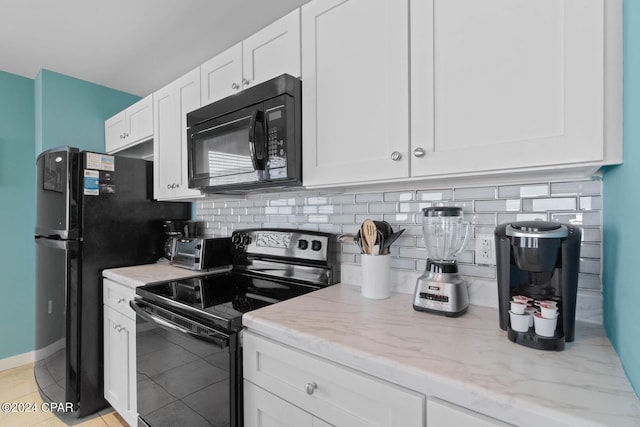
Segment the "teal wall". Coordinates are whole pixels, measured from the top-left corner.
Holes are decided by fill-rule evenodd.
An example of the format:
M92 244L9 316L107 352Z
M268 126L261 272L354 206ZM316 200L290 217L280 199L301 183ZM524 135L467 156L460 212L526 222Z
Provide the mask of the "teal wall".
M36 152L39 153L48 149L66 145L99 152L104 151L104 120L112 116L140 99L139 97L47 70L42 70L38 75L35 82L36 110Z
M640 395L640 309L638 305L640 301L640 280L638 257L640 253L640 222L637 217L640 212L640 123L640 25L640 3L636 0L624 0L624 39L624 116L624 164L608 169L604 176L603 196L604 200L603 215L603 274L604 322L607 333L621 360L626 373L638 395Z
M139 97L46 70L42 70L35 80L14 75L0 71L0 201L0 219L4 245L0 258L0 359L29 352L34 349L35 251L33 238L35 221L35 158L42 150L67 145L100 152L104 151L104 120L134 103Z
M0 359L33 350L34 332L34 255L35 251L33 241L34 217L34 158L35 152L34 113L34 81L29 79L0 71L0 224L2 224L3 246L0 257Z

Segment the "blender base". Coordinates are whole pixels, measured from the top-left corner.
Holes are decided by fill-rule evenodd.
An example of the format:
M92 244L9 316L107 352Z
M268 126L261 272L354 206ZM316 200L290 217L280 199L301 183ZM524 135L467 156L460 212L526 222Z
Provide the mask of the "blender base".
M469 304L468 292L466 283L459 273L442 273L430 271L425 271L417 280L413 301L413 306L415 310L452 317L456 317L463 314L467 311Z
M420 311L438 315L449 317L454 317L452 318L458 317L467 312L468 307L466 307L462 310L458 312L448 312L442 311L438 309L430 309L419 306L416 306L414 303L413 307L416 311Z

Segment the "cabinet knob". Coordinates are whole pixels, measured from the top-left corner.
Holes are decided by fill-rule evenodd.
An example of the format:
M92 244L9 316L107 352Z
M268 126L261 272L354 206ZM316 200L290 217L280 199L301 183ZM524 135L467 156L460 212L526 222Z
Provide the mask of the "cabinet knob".
M231 86L232 89L237 90L239 89L239 87L238 83L234 82L233 82Z
M115 331L118 327L118 325L114 324L113 327L113 328Z
M424 157L426 153L424 149L420 147L414 149L413 154L414 156L419 158Z
M120 303L124 302L124 298L118 297L116 301L118 302L116 303Z
M247 86L250 85L251 82L248 79L244 78L243 77L242 82L243 86Z
M310 382L312 383L306 383L305 386L305 390L308 395L312 395L317 388L317 384L314 382Z
M117 331L120 332L123 330L123 327L119 325L118 324Z
M391 159L394 161L398 161L402 158L402 154L400 152L396 151L394 151L391 155Z

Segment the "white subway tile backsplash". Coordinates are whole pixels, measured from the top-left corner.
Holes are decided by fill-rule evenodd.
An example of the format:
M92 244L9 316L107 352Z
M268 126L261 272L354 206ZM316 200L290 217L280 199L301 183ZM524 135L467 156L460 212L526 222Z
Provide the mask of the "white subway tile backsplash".
M441 190L419 191L417 193L417 200L426 201L445 201L453 199L453 189L448 189L446 190Z
M580 197L580 209L587 211L598 210L602 210L602 197Z
M498 198L521 198L540 197L549 195L549 184L543 184L537 185L508 186L503 186L499 187L498 192Z
M299 190L295 192L250 194L246 198L223 201L204 199L195 202L197 220L204 222L203 232L209 236L227 236L235 229L264 227L283 228L294 228L335 233L356 233L364 219L385 220L391 224L394 230L405 229L404 233L391 248L392 268L405 271L410 270L421 272L426 266L426 254L422 231L422 209L434 205L455 205L463 208L465 218L474 224L473 237L478 233L492 234L497 224L518 221L543 220L579 225L583 231L579 286L590 297L582 300L593 302L593 296L602 289L600 281L602 185L598 179L566 182L455 188L435 190L405 190L400 183L384 191L348 192L341 190ZM459 258L460 268L463 275L495 281L495 266L475 265L475 245L473 239ZM342 243L340 253L341 262L354 263L360 262L360 249L354 244Z
M387 202L401 202L412 201L416 199L416 193L411 191L412 192L387 192L383 194L383 200Z
M521 200L517 199L509 199L505 200L483 200L475 201L475 212L509 212L520 211L521 204Z
M356 194L355 197L356 203L380 202L384 201L383 200L383 193L362 193L360 194Z
M522 210L532 212L530 211L538 212L542 211L565 210L576 210L576 198L564 198L562 199L546 198L544 199L524 199L522 202Z
M602 180L580 181L573 182L553 183L551 185L551 194L555 196L558 195L600 195L602 190Z
M454 189L454 200L466 200L489 199L495 199L497 195L497 191L496 187L480 187L476 188L464 188Z

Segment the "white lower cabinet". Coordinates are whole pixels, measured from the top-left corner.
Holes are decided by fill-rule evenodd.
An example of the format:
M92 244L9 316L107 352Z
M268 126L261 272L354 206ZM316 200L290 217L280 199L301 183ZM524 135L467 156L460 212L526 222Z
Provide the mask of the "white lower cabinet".
M246 426L259 427L309 427L314 426L313 419L315 418L310 414L282 399L245 380L244 383L244 402L245 410L244 421Z
M469 410L465 408L437 399L429 397L427 401L427 427L448 427L452 426L461 427L506 427L511 425L475 412Z
M291 348L244 330L243 339L243 364L245 384L245 420L247 426L307 426L390 427L394 426L413 427L425 427L425 397L421 394Z
M135 312L127 305L134 296L136 291L104 278L103 298L104 306L103 328L104 334L104 397L111 405L124 419L131 426L137 425L136 392L136 348L135 343L136 327Z

